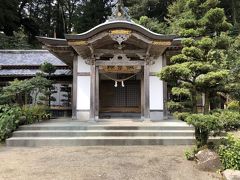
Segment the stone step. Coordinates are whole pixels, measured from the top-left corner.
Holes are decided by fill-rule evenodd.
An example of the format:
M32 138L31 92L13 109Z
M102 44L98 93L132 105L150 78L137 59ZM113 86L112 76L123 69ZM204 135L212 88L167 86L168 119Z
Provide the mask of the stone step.
M24 126L20 126L19 129L20 130L192 130L194 129L190 126L183 125L163 126L165 125L159 126L100 126L94 125L90 126L86 126L68 125L28 125Z
M92 136L194 136L194 131L192 130L22 130L20 131L16 131L13 133L13 137L73 137Z
M158 136L151 137L147 136L100 136L94 137L96 136L93 136L89 137L13 137L6 140L6 145L8 146L15 147L19 146L20 147L22 146L27 147L50 146L99 146L112 145L116 146L131 145L190 145L194 144L195 140L194 137L178 136L170 136L166 137Z

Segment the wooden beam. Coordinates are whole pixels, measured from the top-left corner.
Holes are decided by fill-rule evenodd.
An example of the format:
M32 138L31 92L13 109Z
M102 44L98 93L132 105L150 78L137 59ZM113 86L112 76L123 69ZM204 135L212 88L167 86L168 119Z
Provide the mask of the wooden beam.
M112 61L98 60L100 61L96 61L96 66L143 66L145 62L140 60L141 61Z
M109 33L107 32L103 32L101 33L100 33L94 36L88 40L88 43L91 44L109 35Z
M96 49L95 52L97 54L101 53L108 54L144 54L145 56L145 50L126 50L110 49Z
M142 41L148 44L152 44L152 41L149 39L137 33L132 33L133 36Z

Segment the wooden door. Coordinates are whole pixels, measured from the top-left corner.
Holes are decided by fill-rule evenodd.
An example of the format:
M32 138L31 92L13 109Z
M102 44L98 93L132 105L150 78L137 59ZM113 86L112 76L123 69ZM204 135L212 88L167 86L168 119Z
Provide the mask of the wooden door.
M99 101L100 107L100 112L118 112L125 113L123 112L140 113L141 111L141 87L140 80L129 80L124 82L125 86L126 87L122 87L120 82L119 84L118 82L118 87L114 87L114 81L110 80L104 80L100 81L100 97Z

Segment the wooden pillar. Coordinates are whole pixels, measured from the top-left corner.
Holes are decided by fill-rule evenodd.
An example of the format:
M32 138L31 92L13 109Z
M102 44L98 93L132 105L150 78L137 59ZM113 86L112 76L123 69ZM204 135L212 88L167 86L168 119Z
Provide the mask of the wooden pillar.
M164 113L163 111L164 115L164 117L167 117L168 113L167 112L167 105L166 104L168 99L167 84L167 83L163 81L163 105L164 111L163 109ZM165 53L163 56L163 60L162 67L165 67L167 64L167 58Z
M91 66L90 81L91 81L90 84L90 119L88 120L93 121L95 120L95 92L96 76L96 68L95 64L92 64Z
M141 119L145 120L144 119L144 108L145 104L144 97L144 71L143 73L144 69L141 73Z
M145 63L144 68L144 120L150 120L150 109L149 105L150 107L149 96L150 98L149 93L149 84L150 86L149 80L150 76L149 75L149 64L147 63Z
M72 119L77 119L77 78L78 74L77 76L78 72L78 56L75 56L73 60L73 75L72 90Z
M95 88L95 120L98 120L99 118L99 84L100 80L99 79L99 68L100 67L96 66L96 73L95 71L96 75Z

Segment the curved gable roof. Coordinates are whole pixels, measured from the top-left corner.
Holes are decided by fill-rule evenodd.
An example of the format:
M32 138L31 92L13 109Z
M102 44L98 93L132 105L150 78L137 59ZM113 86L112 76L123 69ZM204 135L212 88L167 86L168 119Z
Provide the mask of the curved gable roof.
M122 20L116 20L114 21L108 21L97 26L91 29L90 30L80 34L65 34L65 38L68 40L82 40L90 38L95 35L104 31L118 28L119 29L129 29L142 34L147 37L154 40L172 40L177 36L173 35L166 35L160 34L153 32L146 28L140 25L130 21Z

